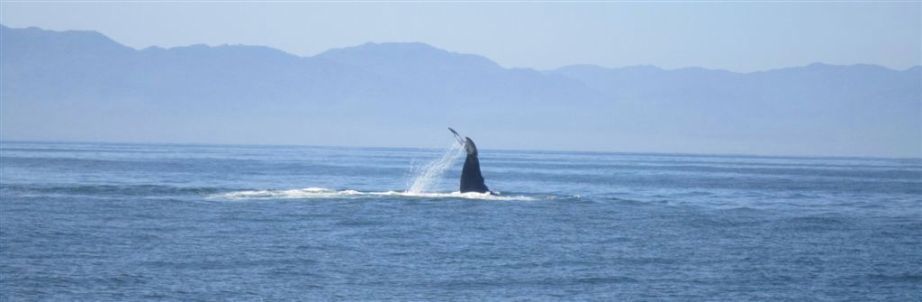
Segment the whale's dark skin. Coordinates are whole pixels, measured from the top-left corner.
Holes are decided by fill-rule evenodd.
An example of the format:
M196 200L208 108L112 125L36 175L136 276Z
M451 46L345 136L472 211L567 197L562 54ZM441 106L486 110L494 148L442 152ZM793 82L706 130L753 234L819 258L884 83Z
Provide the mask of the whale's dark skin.
M463 166L460 182L460 193L473 192L486 193L490 192L484 181L481 171L476 147L471 139L466 137L465 140L465 150L468 152Z
M458 140L464 147L467 155L463 167L460 182L460 192L463 193L469 192L488 193L492 193L484 183L484 179L481 172L477 148L473 141L468 137L466 137L462 140L460 135L455 131L450 128L448 129L455 135Z

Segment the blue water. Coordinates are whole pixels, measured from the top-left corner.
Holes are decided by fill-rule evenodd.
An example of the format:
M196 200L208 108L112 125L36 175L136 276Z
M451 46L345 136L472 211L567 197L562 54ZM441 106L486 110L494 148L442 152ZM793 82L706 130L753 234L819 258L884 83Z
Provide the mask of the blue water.
M139 300L219 301L350 300L641 300L706 301L791 300L922 301L922 159L816 158L538 152L480 150L483 172L491 189L503 193L498 197L454 194L460 162L456 162L426 194L404 194L421 166L441 156L445 150L268 146L153 145L2 142L0 146L0 300L126 301Z

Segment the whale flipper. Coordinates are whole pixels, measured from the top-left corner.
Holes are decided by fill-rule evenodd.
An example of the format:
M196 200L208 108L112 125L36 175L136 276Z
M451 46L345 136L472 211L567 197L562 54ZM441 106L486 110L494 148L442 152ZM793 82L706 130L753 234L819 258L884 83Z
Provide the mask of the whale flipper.
M484 181L480 168L479 159L478 159L476 147L470 138L465 138L465 147L467 154L463 167L460 182L460 193L471 192L488 193L490 192Z
M467 154L462 170L460 182L460 192L463 193L467 192L490 193L489 189L485 184L480 168L477 148L473 141L468 137L461 138L461 136L454 130L450 128L449 129L464 147Z

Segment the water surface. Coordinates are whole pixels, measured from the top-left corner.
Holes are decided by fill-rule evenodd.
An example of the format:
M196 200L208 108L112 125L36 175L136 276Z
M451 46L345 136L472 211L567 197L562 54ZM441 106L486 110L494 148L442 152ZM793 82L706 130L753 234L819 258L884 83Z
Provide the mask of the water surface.
M481 150L483 174L498 197L454 193L461 162L457 162L424 193L406 194L421 166L443 155L444 150L273 146L151 145L3 142L0 146L0 301L51 300L119 301L157 299L191 301L240 300L523 300L859 300L920 301L922 290L922 159L818 158L540 152Z

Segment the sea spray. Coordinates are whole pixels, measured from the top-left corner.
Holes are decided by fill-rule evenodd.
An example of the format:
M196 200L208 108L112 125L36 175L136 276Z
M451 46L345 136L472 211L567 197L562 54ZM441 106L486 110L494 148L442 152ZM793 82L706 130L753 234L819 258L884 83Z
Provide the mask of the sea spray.
M417 175L412 183L405 193L420 193L429 192L433 185L437 184L441 177L464 152L463 146L457 143L453 143L451 147L439 158L430 162L418 170Z

